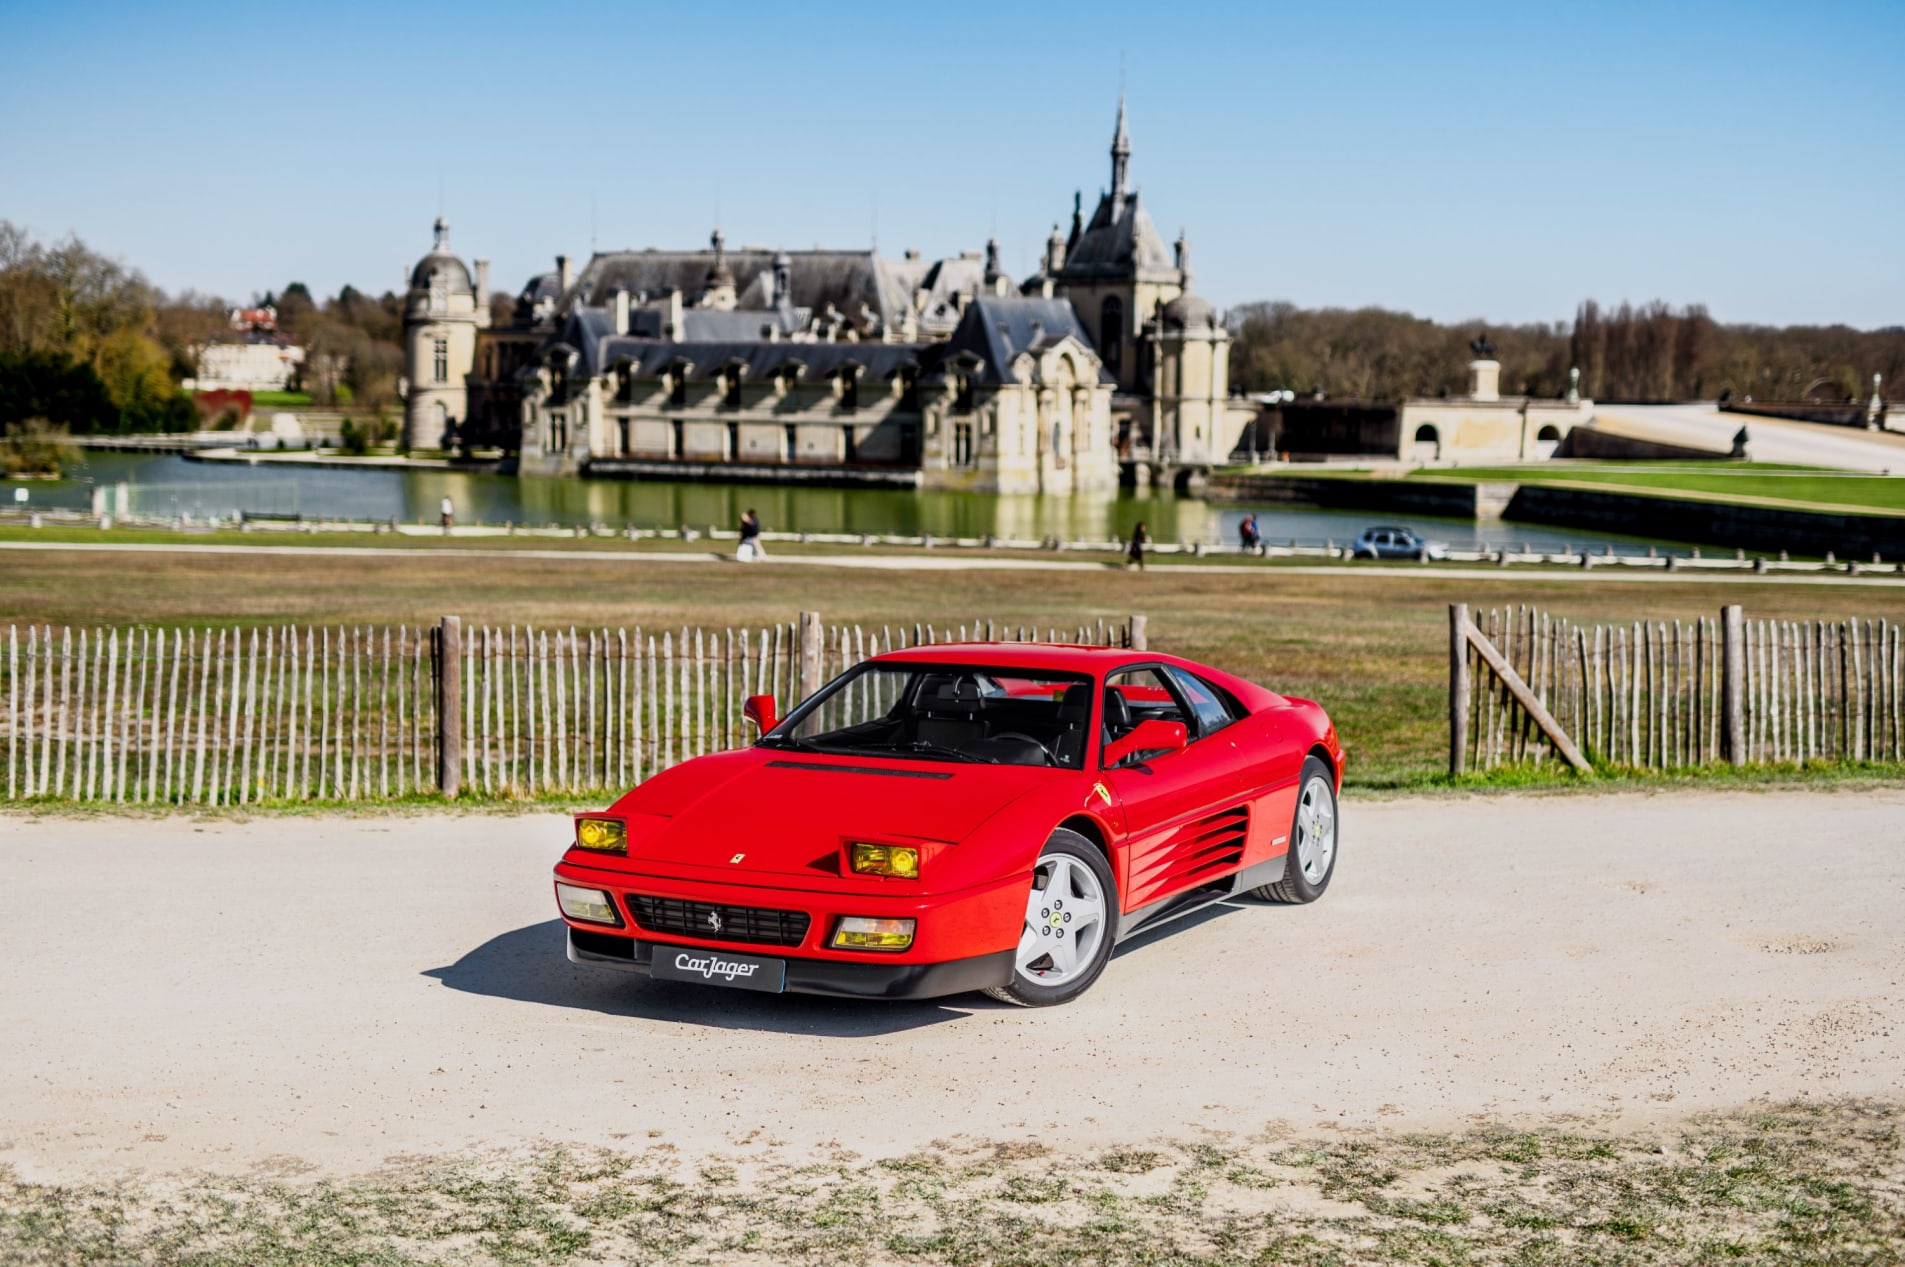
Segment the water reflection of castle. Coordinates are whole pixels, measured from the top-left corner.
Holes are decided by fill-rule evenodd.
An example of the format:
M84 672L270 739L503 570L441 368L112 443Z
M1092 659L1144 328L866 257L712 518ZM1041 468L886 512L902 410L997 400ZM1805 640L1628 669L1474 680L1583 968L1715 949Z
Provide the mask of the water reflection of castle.
M521 472L935 488L998 493L1060 493L1156 482L1186 485L1227 457L1252 412L1228 396L1229 336L1211 306L1193 291L1187 238L1167 247L1129 179L1131 148L1122 98L1111 148L1111 182L1088 220L1075 198L1069 235L1055 226L1035 274L1017 282L1003 272L996 241L952 259L885 258L872 251L730 249L717 229L707 250L597 252L577 274L566 257L522 289L507 323L491 323L486 261L472 273L449 248L447 223L438 220L435 247L414 268L406 308L406 439L413 448L495 444L519 453Z

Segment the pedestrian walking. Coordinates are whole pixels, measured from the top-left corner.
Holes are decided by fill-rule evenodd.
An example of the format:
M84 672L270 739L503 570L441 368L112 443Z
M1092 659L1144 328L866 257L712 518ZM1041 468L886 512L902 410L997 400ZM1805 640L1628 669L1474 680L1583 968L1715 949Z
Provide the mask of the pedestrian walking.
M1261 544L1261 540L1256 514L1250 513L1245 516L1240 526L1240 542L1244 550L1253 552L1257 550Z
M1132 533L1127 553L1127 568L1135 567L1140 570L1144 569L1145 547L1151 543L1145 524L1141 521L1136 524Z
M748 508L740 519L739 528L740 541L737 551L737 560L741 562L753 562L765 558L764 544L761 539L762 527L758 516L754 508Z
M441 525L445 531L449 531L453 526L454 516L454 505L451 497L447 494L441 498L440 507L440 519Z

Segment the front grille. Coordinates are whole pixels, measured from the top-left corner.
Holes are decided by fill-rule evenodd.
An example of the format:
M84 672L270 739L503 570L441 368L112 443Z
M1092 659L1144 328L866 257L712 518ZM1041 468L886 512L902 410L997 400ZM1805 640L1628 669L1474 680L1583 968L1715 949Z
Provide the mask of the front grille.
M797 947L804 940L810 921L808 913L700 902L640 894L628 894L628 902L637 925L647 931L712 940ZM718 932L710 916L719 916Z

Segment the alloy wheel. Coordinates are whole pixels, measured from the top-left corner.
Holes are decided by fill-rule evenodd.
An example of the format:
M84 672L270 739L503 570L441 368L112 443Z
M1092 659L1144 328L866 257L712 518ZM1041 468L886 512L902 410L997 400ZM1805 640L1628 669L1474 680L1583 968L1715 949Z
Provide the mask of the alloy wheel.
M1064 986L1092 968L1108 930L1105 893L1096 873L1068 854L1054 852L1041 857L1036 867L1024 927L1014 960L1019 977L1044 987Z
M1296 815L1296 861L1305 881L1312 885L1319 883L1329 872L1336 846L1336 825L1330 786L1324 778L1314 775L1306 783L1301 794Z

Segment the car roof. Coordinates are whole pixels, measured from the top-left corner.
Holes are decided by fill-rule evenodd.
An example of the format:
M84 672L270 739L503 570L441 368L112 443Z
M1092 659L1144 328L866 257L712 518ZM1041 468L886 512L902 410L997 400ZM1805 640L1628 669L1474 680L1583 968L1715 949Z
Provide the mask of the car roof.
M1101 673L1128 663L1152 662L1173 658L1125 648L1068 644L999 642L932 643L888 652L869 659L881 662L938 663L1086 673Z

